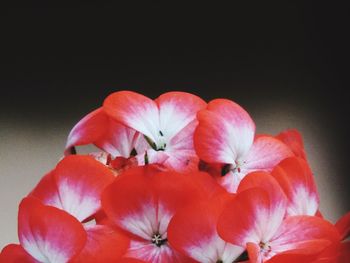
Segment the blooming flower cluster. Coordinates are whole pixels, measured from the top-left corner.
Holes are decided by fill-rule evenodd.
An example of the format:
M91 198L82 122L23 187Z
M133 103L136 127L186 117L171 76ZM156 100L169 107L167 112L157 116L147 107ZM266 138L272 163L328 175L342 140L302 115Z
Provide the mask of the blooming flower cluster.
M350 257L350 242L346 240L350 233L350 212L333 225L323 218L319 210L319 197L313 176L307 161L301 136L296 130L287 130L276 136L256 135L254 122L246 111L236 103L226 99L216 99L207 103L197 96L183 92L168 92L153 100L135 92L121 91L112 94L105 99L103 106L92 112L79 121L69 134L64 157L53 170L46 174L19 206L18 223L18 233L20 244L11 244L2 249L0 263L23 262L77 263L84 262L123 263L152 262L156 263L187 262L218 263L247 262L259 263L263 262L276 263L281 262L346 263ZM97 146L100 152L83 155L76 152L76 147L89 144Z

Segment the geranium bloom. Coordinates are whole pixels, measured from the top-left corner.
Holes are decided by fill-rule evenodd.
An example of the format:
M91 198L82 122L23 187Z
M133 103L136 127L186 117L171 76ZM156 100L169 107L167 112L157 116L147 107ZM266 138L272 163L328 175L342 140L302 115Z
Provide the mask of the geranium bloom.
M123 230L129 235L132 240L129 248L125 256L141 259L147 262L153 262L157 263L166 262L192 262L175 250L168 241L167 231L169 222L174 214L181 208L193 202L207 198L207 193L204 189L201 184L196 182L197 177L187 176L173 172L159 172L153 167L140 167L138 168L132 168L120 175L105 191L102 197L102 205L109 219L114 225Z
M216 227L218 218L227 202L233 198L233 195L231 195L226 192L213 198L208 201L197 202L178 211L171 220L168 229L168 238L171 245L184 254L201 263L214 263L218 262L227 263L233 263L244 252L245 248L233 245L225 241L218 235Z
M223 99L217 99L209 102L206 109L199 112L198 116L199 123L194 136L194 145L199 158L208 163L217 163L224 164L222 175L218 180L229 192L236 192L238 185L247 173L258 170L271 171L279 162L285 158L293 155L292 151L281 141L271 136L255 136L255 124L247 112L237 104L229 100Z
M193 147L193 133L197 124L196 115L198 111L205 108L206 104L203 100L196 96L185 92L169 92L163 94L154 101L140 94L129 91L120 91L112 94L106 98L103 107L104 111L113 119L139 132L144 136L150 147L146 152L138 152L142 157L137 159L142 163L142 159L147 163L156 163L162 160L164 165L168 168L178 171L185 171L197 169L198 159Z
M21 245L9 245L1 252L0 259L0 263L35 263L39 262L48 263L59 263L71 261L79 255L85 245L87 238L86 232L80 222L72 216L65 212L54 207L44 205L38 200L32 197L24 198L19 206L18 225L18 234Z
M244 178L238 189L238 193L235 199L228 204L219 218L218 227L218 232L223 239L233 244L246 247L249 255L250 262L280 262L286 262L285 260L289 258L307 259L306 262L310 262L310 258L315 257L331 244L339 239L339 235L333 226L328 222L319 217L311 216L289 216L285 217L287 208L287 201L283 192L275 179L269 173L252 173Z
M86 116L76 124L69 134L64 157L53 170L46 174L19 206L18 227L19 244L10 244L1 251L0 263L190 263L230 263L234 262L267 263L347 263L350 256L350 213L346 214L334 225L323 219L319 209L320 201L313 175L307 161L301 134L295 130L287 130L275 136L255 135L255 124L247 112L234 102L224 99L216 99L207 104L197 96L183 92L168 92L153 100L135 92L121 91L112 94L106 98L102 106ZM100 151L78 156L74 147L93 143Z
M73 155L65 158L57 165L55 169L43 178L29 195L40 199L45 204L61 209L73 216L79 221L87 235L87 241L83 250L74 262L94 262L99 261L108 262L112 262L121 257L128 245L128 239L124 236L105 225L98 225L94 224L82 225L83 222L91 221L93 217L101 208L101 195L106 186L110 184L115 178L111 171L106 167L88 156L81 156Z

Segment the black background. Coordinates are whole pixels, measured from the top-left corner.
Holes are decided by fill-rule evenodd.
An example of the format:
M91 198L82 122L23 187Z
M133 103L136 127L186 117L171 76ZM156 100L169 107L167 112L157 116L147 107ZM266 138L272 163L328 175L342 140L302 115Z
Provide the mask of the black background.
M313 117L312 121L320 123L320 129L326 129L334 143L342 175L346 178L349 170L349 131L348 124L349 103L346 91L348 84L348 9L336 2L302 1L298 3L282 1L270 2L233 1L230 5L208 3L192 4L173 1L128 1L128 5L111 2L88 2L66 6L48 6L47 1L25 6L2 7L1 12L1 40L0 117L25 122L46 121L69 118L77 120L91 110L98 107L109 93L122 89L135 90L152 97L169 90L184 90L195 93L208 100L217 97L231 98L250 110L274 103L293 105Z

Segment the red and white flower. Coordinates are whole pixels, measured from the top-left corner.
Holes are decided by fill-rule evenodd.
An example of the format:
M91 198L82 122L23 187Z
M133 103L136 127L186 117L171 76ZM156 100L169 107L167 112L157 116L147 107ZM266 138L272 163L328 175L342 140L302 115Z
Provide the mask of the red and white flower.
M197 169L198 159L193 147L193 133L197 124L196 115L198 111L205 108L206 104L203 100L196 96L185 92L169 92L163 94L154 101L140 94L129 91L121 91L114 93L107 97L103 105L103 109L110 117L126 126L139 132L144 136L150 147L144 152L137 152L140 156L138 159L140 163L157 163L161 160L166 167L178 171L185 171Z
M46 175L20 204L18 218L18 233L20 244L10 244L0 252L0 263L147 263L177 262L230 263L234 262L269 263L347 263L350 256L350 213L346 214L334 226L323 218L319 210L320 201L313 175L307 161L301 134L295 130L287 130L275 136L256 135L254 122L246 111L230 100L216 99L207 104L197 96L183 92L168 92L153 100L132 91L119 91L108 96L102 106L79 121L69 134L64 158ZM76 155L75 146L93 144L103 151L87 155Z
M43 205L38 199L32 197L28 197L23 199L19 207L18 224L18 234L21 245L16 245L12 244L7 246L2 252L0 256L0 263L14 263L18 262L27 263L35 263L39 262L46 263L60 263L74 260L80 253L84 247L87 239L87 235L82 225L77 219L65 212L57 208Z
M72 155L64 158L56 167L56 168L43 178L29 195L39 199L43 204L58 208L75 217L81 225L86 233L87 241L84 248L75 262L94 262L99 261L108 262L112 262L121 257L128 245L128 238L106 225L96 225L93 221L94 215L101 210L101 198L102 192L115 178L113 174L108 168L92 158L93 157L85 156ZM91 221L88 225L84 223Z
M197 116L199 121L198 127L196 129L194 137L194 145L199 158L210 164L215 163L224 164L222 175L218 180L229 192L236 192L239 184L246 174L250 172L259 170L266 171L270 171L282 160L293 155L292 151L281 141L271 136L255 136L255 124L247 112L237 104L229 100L223 99L215 99L208 103L207 109L198 112Z
M171 245L179 251L198 262L207 263L214 263L219 262L228 263L233 262L241 256L245 249L245 248L231 244L225 241L218 235L216 227L221 212L226 203L235 196L225 193L217 196L206 201L197 202L178 211L171 220L168 229L168 238Z
M102 197L102 205L109 219L114 225L127 233L131 239L129 248L125 256L141 259L147 262L153 262L157 263L166 262L193 262L174 249L168 241L168 226L169 222L175 213L181 208L191 203L207 197L207 193L202 185L195 182L198 177L186 176L173 172L159 172L153 167L139 167L130 169L119 176L105 191Z
M322 218L313 216L291 216L285 217L287 209L287 200L277 181L270 174L264 173L254 173L245 177L238 189L238 193L235 199L228 204L219 218L218 227L219 235L225 240L236 245L246 247L249 255L250 262L287 262L286 260L291 258L295 260L297 258L303 262L310 262L311 258L316 259L320 253L334 242L339 241L339 235L334 226Z

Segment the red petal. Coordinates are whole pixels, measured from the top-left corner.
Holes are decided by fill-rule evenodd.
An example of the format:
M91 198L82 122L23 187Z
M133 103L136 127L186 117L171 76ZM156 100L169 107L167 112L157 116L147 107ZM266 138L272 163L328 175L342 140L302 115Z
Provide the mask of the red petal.
M37 261L28 254L20 245L14 244L10 244L3 248L3 249L0 254L0 263L36 263L39 261Z
M121 156L126 158L130 157L132 150L137 147L139 133L134 130L127 127L111 119L109 119L106 129L105 134L94 141L93 142L96 146L111 154L114 157Z
M133 129L134 129L147 136L154 142L156 142L159 135L159 111L156 103L152 100L142 95L135 92L129 91L121 91L110 94L105 100L103 106L104 109L107 114L117 121Z
M303 140L301 134L295 129L291 129L284 131L277 135L276 138L280 140L286 144L292 151L295 155L296 156L302 158L306 160L306 153L305 153Z
M318 209L319 205L319 196L316 187L312 172L306 161L303 159L295 157L284 159L273 171L272 174L276 179L279 183L283 189L289 200L287 210L288 215L315 215Z
M113 263L117 261L123 256L127 249L129 244L129 239L125 236L120 233L113 230L106 226L96 225L94 226L86 227L87 235L87 241L85 246L79 256L73 263L93 263L98 262L109 263Z
M257 187L262 189L269 194L270 204L279 209L279 208L284 209L286 206L286 197L278 183L272 176L271 174L264 172L254 172L247 175L241 182L238 188L237 193L239 193L248 189Z
M99 138L104 135L106 131L106 127L108 127L108 116L104 113L102 108L98 108L92 112L87 115L76 124L73 128L69 134L67 141L65 154L68 155L70 152L72 147L74 146L90 144L94 142Z
M225 262L233 262L244 250L244 248L232 245L227 243L218 236L216 228L218 218L226 202L234 197L227 193L225 194L213 199L209 202L200 202L184 208L177 212L170 222L168 230L168 237L170 244L182 253L200 262L216 262L221 259Z
M209 102L207 109L199 112L197 116L199 121L199 124L195 132L194 139L194 143L196 151L201 160L211 163L215 162L220 163L227 163L234 164L237 158L245 155L252 145L255 131L255 125L247 112L237 104L231 101L223 99L217 99Z
M341 236L341 239L344 240L350 236L350 212L349 212L346 214L337 221L335 225L337 229Z
M312 216L290 216L285 219L280 227L270 242L271 246L275 252L282 252L290 250L301 249L307 251L311 251L313 248L318 249L322 248L321 244L316 244L315 241L323 242L323 248L325 248L331 244L339 241L339 235L336 229L332 224L325 220L318 217Z
M342 246L339 239L339 242L334 242L331 244L318 255L316 260L311 262L315 263L330 263L339 262L336 260L340 257Z
M68 136L65 154L69 155L72 147L81 145L94 144L114 157L118 156L129 157L131 152L135 146L136 140L138 135L136 131L129 128L111 119L103 110L103 108L99 108L86 116L75 125Z
M348 241L349 242L345 242L341 244L340 251L340 255L337 263L347 263L349 262L350 254L350 242Z
M158 217L163 216L162 224L160 225L160 229L166 229L170 219L177 210L183 207L192 203L195 203L208 197L208 193L204 191L202 187L203 185L198 183L196 180L199 177L186 176L186 175L174 172L162 172L152 177L152 181L154 192L158 202Z
M194 149L193 140L193 134L196 127L198 123L197 120L191 122L174 136L171 140L169 146L166 150L166 152L169 156L165 164L169 168L179 172L189 172L198 170L199 159Z
M263 260L260 253L260 248L257 244L250 242L248 242L247 245L247 250L249 257L249 263L259 263L263 262Z
M102 196L102 206L108 217L111 222L130 233L143 238L149 240L153 233L154 224L156 220L156 215L155 198L153 194L153 189L151 185L151 177L158 172L153 166L144 166L129 169L123 173L108 187L107 187Z
M81 251L85 244L86 240L86 233L80 222L67 213L54 207L46 206L42 205L39 200L32 197L28 197L23 199L19 207L18 226L19 240L24 249L33 257L39 261L44 262L66 262L75 257Z
M208 199L212 199L212 198L217 196L218 195L226 195L227 191L217 183L215 179L207 173L203 172L193 172L189 175L187 175L192 177L195 184L197 184L200 189L201 187L201 191L206 195Z
M114 179L113 173L106 167L91 157L85 156L72 155L65 158L58 164L55 170L43 178L32 192L31 195L41 199L44 204L50 205L64 210L74 216L80 221L82 221L97 212L101 208L100 199L101 195L106 186L110 184Z
M190 123L196 119L196 115L198 111L203 109L206 107L206 103L199 97L189 93L183 92L169 92L163 94L155 100L158 105L160 117L160 129L168 138L172 138L176 135ZM193 127L192 134L193 134L194 129Z
M313 251L300 251L298 250L285 253L278 254L270 259L270 260L266 261L266 263L296 263L294 262L301 263L308 263L312 262L315 263L315 260L317 260L318 254L316 254L324 248L322 246L320 250L317 247L319 243L315 242L316 248L315 246ZM329 261L320 261L323 263L327 263Z
M262 241L267 241L273 236L282 222L285 211L285 207L281 206L278 206L270 200L268 192L267 192L260 188L250 188L250 189L240 192L233 201L230 201L223 211L218 222L218 233L223 239L233 244L240 246L245 247L248 242L258 244Z
M270 136L258 136L254 141L253 145L245 159L245 163L242 166L249 171L261 170L266 171L271 171L279 162L288 157L293 156L293 154L289 148L285 144L278 140Z

